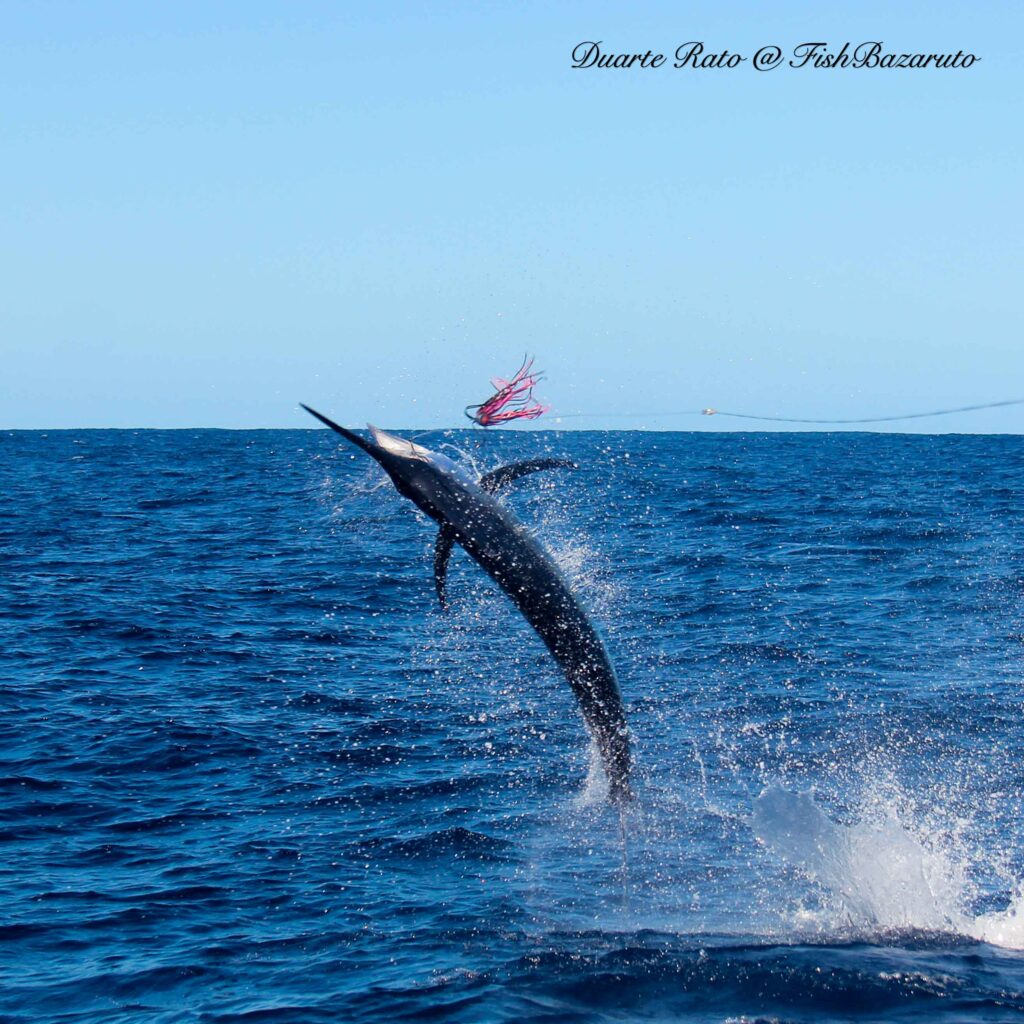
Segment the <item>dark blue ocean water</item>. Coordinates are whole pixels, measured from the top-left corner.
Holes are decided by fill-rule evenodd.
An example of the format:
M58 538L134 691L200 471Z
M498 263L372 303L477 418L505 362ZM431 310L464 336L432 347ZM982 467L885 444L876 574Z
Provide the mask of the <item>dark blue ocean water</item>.
M1024 653L1024 438L826 434L466 433L420 438L482 468L540 452L575 456L581 469L523 480L509 500L555 554L601 625L621 678L636 742L639 801L628 814L625 859L617 814L604 803L579 713L548 655L511 605L461 552L453 558L450 613L437 610L430 565L434 531L361 453L340 448L329 431L12 432L0 435L0 1011L4 1021L309 1021L1010 1020L1024 1016L1022 657Z

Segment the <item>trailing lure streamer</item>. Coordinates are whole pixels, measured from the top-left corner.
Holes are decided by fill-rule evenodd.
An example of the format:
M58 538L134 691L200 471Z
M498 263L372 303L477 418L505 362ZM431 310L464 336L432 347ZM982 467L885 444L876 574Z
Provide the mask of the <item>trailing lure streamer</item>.
M1020 398L930 411L885 416L850 418L801 418L733 412L709 407L698 410L636 413L582 413L556 414L556 419L573 418L586 418L600 415L605 416L618 416L632 418L651 418L694 415L719 416L751 420L787 423L818 424L861 424L887 422L933 417L1024 404L1024 398Z

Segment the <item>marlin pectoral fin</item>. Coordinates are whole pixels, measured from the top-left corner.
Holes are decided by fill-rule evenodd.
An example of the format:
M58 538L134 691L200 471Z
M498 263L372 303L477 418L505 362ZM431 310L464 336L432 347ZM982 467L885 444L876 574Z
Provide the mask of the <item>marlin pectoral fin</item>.
M535 472L558 468L575 469L578 465L569 459L549 458L539 458L519 462L500 467L483 475L479 482L482 489L488 493L492 494L496 493L519 478Z
M442 525L437 536L435 550L434 564L435 582L438 598L442 609L447 609L446 588L446 574L451 552L455 538L454 530L446 525Z

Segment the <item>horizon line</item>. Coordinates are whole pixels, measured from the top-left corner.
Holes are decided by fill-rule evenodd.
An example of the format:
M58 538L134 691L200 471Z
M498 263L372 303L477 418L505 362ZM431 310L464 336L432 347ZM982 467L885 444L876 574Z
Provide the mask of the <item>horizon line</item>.
M872 429L867 426L849 426L837 425L831 428L753 428L747 427L725 428L685 429L650 427L550 427L508 428L486 431L490 436L516 434L561 433L668 433L713 434L753 433L764 434L819 434L854 433L887 434L905 436L935 436L952 435L975 436L1024 436L1023 430L920 430ZM253 432L258 431L322 431L328 429L320 426L214 426L191 425L187 426L100 426L48 427L0 427L0 434L23 433L93 432L188 431ZM411 433L446 433L455 432L484 434L482 428L469 426L447 427L385 427L381 429ZM367 426L348 428L365 432Z

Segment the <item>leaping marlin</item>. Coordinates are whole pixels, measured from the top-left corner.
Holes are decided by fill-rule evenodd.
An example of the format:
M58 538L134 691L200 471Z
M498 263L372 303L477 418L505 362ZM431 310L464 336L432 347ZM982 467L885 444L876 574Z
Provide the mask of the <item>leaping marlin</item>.
M435 582L442 607L446 605L445 575L453 543L457 542L498 583L542 639L569 682L599 752L609 783L609 798L620 806L630 799L631 748L629 734L616 675L599 634L552 559L517 518L495 496L510 483L530 473L555 468L574 468L574 464L566 460L543 458L514 463L485 474L478 482L450 458L370 426L371 441L341 426L304 404L306 411L373 457L385 470L399 492L440 525L435 554Z

